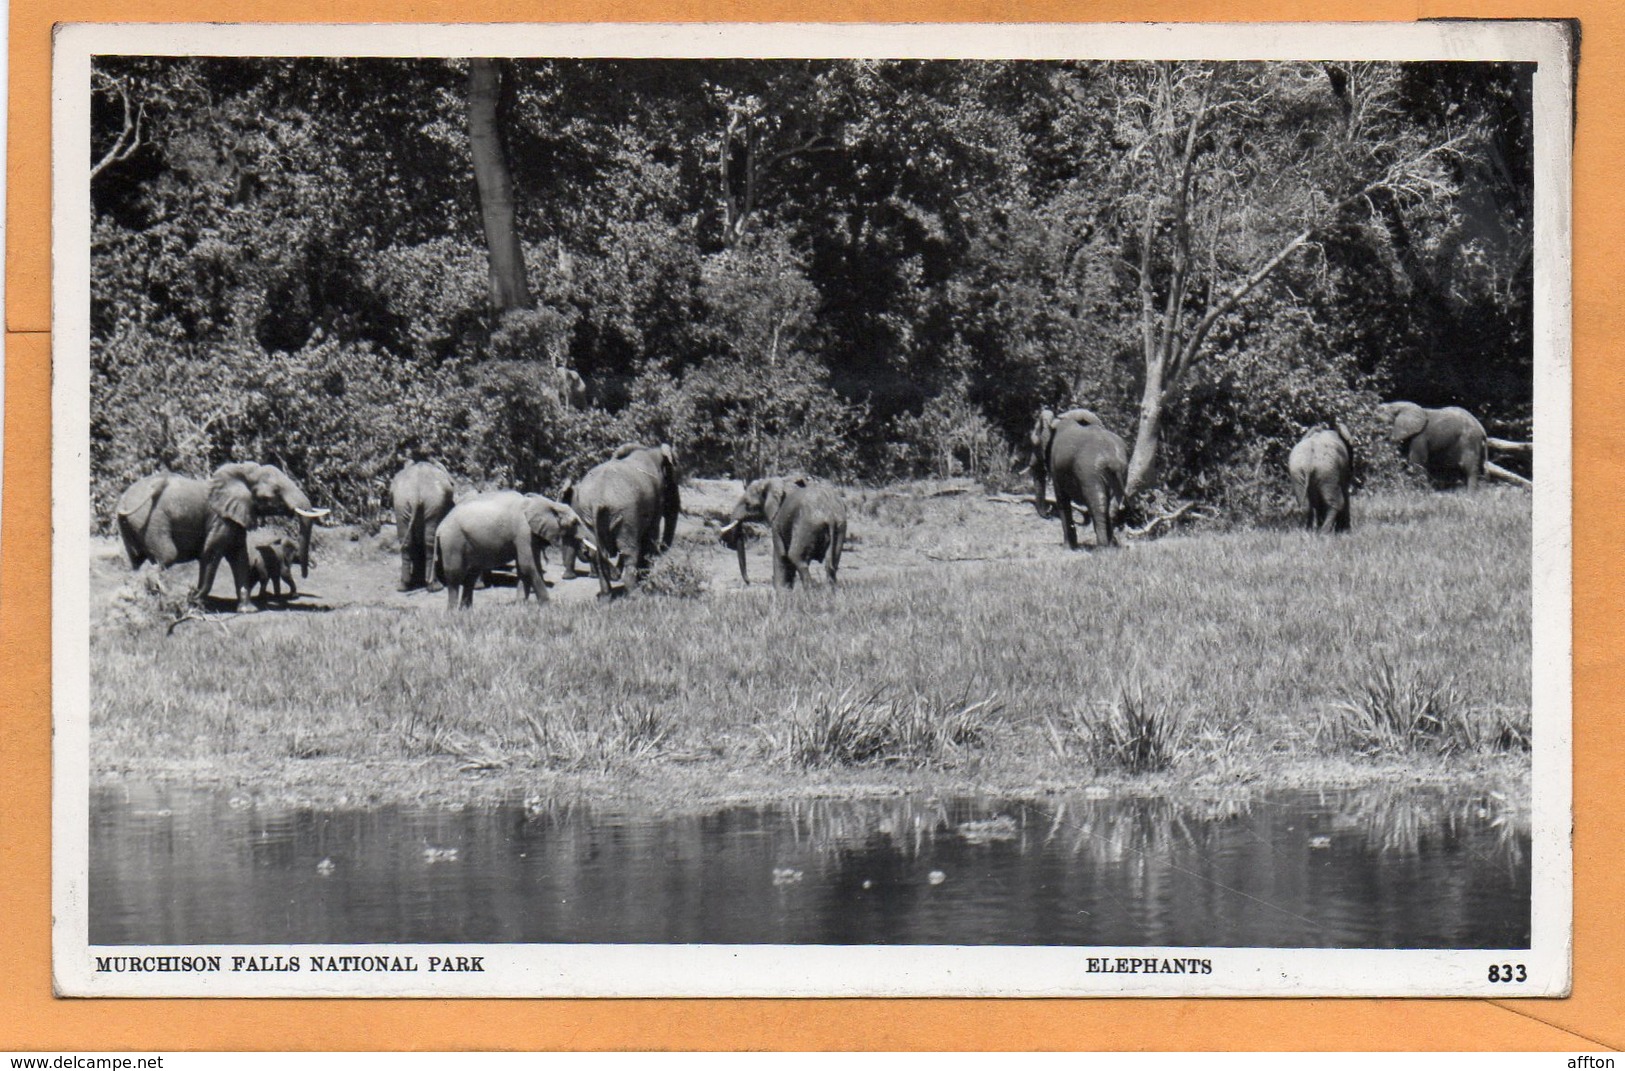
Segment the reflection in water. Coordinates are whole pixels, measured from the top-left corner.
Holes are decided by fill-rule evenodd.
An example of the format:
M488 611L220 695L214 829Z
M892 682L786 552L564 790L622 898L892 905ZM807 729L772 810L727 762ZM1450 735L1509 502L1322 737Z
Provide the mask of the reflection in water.
M814 800L731 807L706 815L663 817L540 800L482 808L384 808L330 811L270 806L204 792L143 786L97 789L92 800L90 929L94 944L469 942L649 942L1527 948L1530 930L1529 822L1496 797L1371 790L1269 793L1187 802L1148 798Z

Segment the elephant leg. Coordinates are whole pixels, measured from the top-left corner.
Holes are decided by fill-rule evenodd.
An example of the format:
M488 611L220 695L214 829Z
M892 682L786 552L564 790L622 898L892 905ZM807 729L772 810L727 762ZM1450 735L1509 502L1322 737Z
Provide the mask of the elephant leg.
M770 530L772 546L773 582L775 589L790 589L794 582L794 571L788 560L788 551L780 534L775 530Z
M226 559L231 570L237 599L237 613L253 613L258 609L249 597L253 582L252 575L247 556L246 546L234 546L227 552Z
M1072 512L1072 504L1069 497L1057 494L1056 508L1060 515L1062 521L1064 544L1068 550L1076 550L1078 546L1077 535Z
M1088 505L1095 534L1095 548L1105 548L1113 545L1113 536L1109 505L1109 496L1104 486L1095 488L1091 488L1086 491Z
M549 598L541 560L541 547L520 549L516 557L520 576L521 602L525 601L533 590L539 606L545 605Z
M460 584L456 578L448 576L445 585L445 589L447 596L447 611L455 611L458 607Z
M1479 482L1481 465L1477 463L1476 459L1470 459L1466 466L1466 483L1469 491L1476 491Z
M837 526L832 530L830 545L825 562L825 569L828 580L832 587L836 585L840 558L844 541L844 528Z
M400 578L396 591L405 592L411 590L418 583L420 563L423 557L425 545L418 541L413 510L401 509L396 512L395 518L400 560Z
M425 518L422 538L419 544L418 556L421 562L423 583L428 591L432 593L440 590L442 585L434 575L434 549L438 532L438 521Z
M191 595L193 601L202 602L207 596L213 585L220 555L206 551L204 555L199 558L199 567L198 578Z

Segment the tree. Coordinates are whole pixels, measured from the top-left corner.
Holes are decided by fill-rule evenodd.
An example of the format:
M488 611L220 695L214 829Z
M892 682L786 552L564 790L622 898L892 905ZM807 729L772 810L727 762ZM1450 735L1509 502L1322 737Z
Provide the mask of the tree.
M1138 420L1128 477L1131 495L1150 484L1170 401L1210 352L1210 337L1251 296L1319 238L1360 214L1380 219L1385 210L1449 202L1457 192L1451 166L1478 132L1467 126L1437 128L1410 121L1400 106L1401 72L1392 64L1327 65L1158 62L1112 65L1104 82L1118 148L1105 168L1116 197L1113 220L1121 266L1135 283L1141 380Z
M515 200L498 113L504 85L504 61L478 58L471 60L468 81L468 125L471 153L481 209L481 216L489 257L489 291L491 304L496 310L527 309L532 306L523 253L515 223Z

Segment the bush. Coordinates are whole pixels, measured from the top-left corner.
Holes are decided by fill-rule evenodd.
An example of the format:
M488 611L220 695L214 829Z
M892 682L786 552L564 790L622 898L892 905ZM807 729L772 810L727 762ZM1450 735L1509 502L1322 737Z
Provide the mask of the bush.
M1335 706L1335 735L1347 746L1366 754L1397 753L1426 748L1445 754L1491 747L1498 749L1528 748L1529 740L1527 717L1519 725L1509 718L1474 714L1452 681L1433 678L1413 669L1400 669L1381 653L1363 678L1348 691L1346 698Z
M774 758L800 766L892 764L910 765L949 765L983 743L999 717L1003 707L995 696L972 702L966 694L951 699L915 692L888 696L884 688L866 692L850 686L837 695L793 696L787 708L763 727L767 749Z
M1114 702L1074 707L1066 712L1059 721L1052 717L1045 722L1056 754L1064 758L1079 750L1098 770L1116 769L1133 775L1158 772L1173 765L1183 750L1186 733L1184 720L1170 701L1152 696L1144 686L1137 684L1122 685Z

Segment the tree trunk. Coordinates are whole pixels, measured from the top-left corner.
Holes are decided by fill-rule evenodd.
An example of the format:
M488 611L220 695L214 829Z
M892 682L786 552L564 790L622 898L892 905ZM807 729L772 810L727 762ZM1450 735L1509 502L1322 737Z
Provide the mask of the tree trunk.
M523 256L515 224L515 201L498 118L498 107L504 73L499 60L472 59L468 87L468 118L471 152L489 258L489 296L494 309L502 310L532 307Z
M1147 488L1154 477L1156 457L1160 443L1160 428L1163 415L1164 398L1163 365L1158 359L1147 366L1138 424L1129 462L1124 495L1126 501Z

